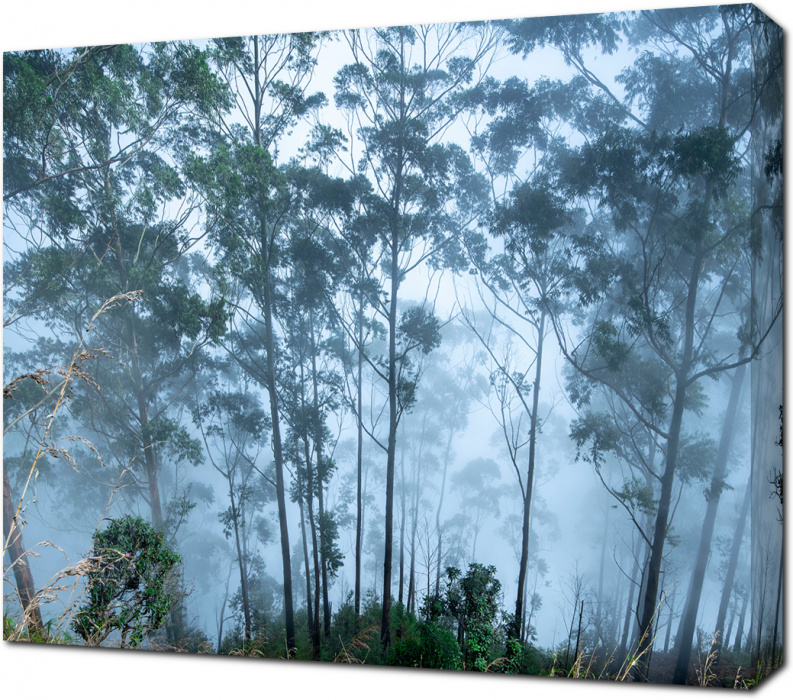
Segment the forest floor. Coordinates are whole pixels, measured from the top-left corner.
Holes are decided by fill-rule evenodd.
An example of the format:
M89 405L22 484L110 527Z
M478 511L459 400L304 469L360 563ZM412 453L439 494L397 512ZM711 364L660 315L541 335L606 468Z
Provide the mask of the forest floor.
M706 685L712 687L742 688L741 680L753 681L755 676L752 667L738 665L735 661L729 658L722 658L718 664L708 664L706 658L699 659L694 655L687 685ZM676 663L676 654L669 652L654 652L650 666L649 680L653 683L664 684L671 684Z

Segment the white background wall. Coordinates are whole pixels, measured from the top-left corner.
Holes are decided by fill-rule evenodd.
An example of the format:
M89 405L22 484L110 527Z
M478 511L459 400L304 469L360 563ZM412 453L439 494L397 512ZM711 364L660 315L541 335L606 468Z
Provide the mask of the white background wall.
M72 698L109 700L187 698L209 700L244 697L271 700L375 698L379 700L441 698L460 700L497 696L501 700L530 697L600 699L627 698L640 689L624 684L484 676L451 672L415 672L407 669L363 668L350 669L326 664L224 659L141 652L93 651L77 648L33 647L3 642L0 646L0 690L5 698ZM711 4L694 0L557 0L548 3L535 0L401 0L387 5L373 0L124 0L4 0L0 6L0 48L4 51L107 43L200 38L216 36L391 25L423 22L484 19ZM757 4L785 28L792 28L793 6L788 0L767 0ZM760 690L763 698L789 697L791 672L783 669ZM641 688L643 698L680 697L680 693L663 686ZM696 690L681 691L689 698Z

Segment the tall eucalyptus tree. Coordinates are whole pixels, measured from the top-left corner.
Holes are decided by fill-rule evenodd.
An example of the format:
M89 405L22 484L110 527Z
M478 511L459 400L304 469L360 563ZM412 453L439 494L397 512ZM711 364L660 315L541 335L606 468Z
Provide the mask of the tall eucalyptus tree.
M287 519L281 413L278 380L279 350L276 304L284 265L285 225L290 217L294 194L275 161L284 134L325 99L321 94L309 95L307 89L316 64L317 34L296 34L241 37L214 40L210 52L213 64L232 91L235 111L214 113L202 152L183 155L194 181L203 193L206 221L212 228L210 239L217 256L219 285L238 290L232 324L234 331L226 347L243 368L267 392L270 415L283 574L283 591L287 649L291 655L295 640L289 536Z
M365 360L387 388L388 414L387 441L380 443L387 456L385 516L385 551L381 635L383 646L390 644L391 574L392 570L395 456L399 419L414 401L417 376L414 358L416 351L427 353L438 344L438 323L429 307L419 303L399 313L404 284L417 269L457 263L458 237L470 216L470 209L481 197L483 188L462 148L450 142L446 132L456 116L451 99L468 87L493 48L493 35L487 27L467 28L461 25L438 25L426 27L399 27L346 33L345 38L355 61L342 68L335 77L337 107L348 114L362 152L359 160L352 159L348 166L354 175L363 174L371 180L373 193L369 203L369 220L377 221L376 238L382 264L375 280L379 289L371 304L387 331L388 349L386 357Z

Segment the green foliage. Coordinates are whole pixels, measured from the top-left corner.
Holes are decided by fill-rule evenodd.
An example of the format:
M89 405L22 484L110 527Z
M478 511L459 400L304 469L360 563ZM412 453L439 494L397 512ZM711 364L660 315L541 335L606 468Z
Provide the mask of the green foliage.
M504 661L499 671L508 674L537 675L547 675L552 665L553 660L549 654L528 643L521 643L517 638L507 639Z
M616 450L621 435L612 417L608 413L590 411L570 422L570 437L576 445L577 450L576 458L592 464L597 467L603 464L606 454Z
M515 253L526 249L532 257L542 257L548 250L554 233L570 222L571 214L563 197L554 190L550 183L541 181L521 183L511 191L507 205L497 205L491 228L495 234L508 236L507 247Z
M414 348L420 348L421 352L426 355L441 344L440 323L434 315L422 307L418 306L412 306L403 313L399 321L400 342L405 346L404 352L407 353Z
M87 576L88 601L75 616L71 627L90 645L99 645L114 632L120 633L120 646L137 647L148 634L160 628L176 601L172 586L180 559L163 540L161 534L140 518L126 516L118 520L111 520L107 529L95 531L91 555L93 569Z
M635 477L623 479L622 488L614 490L614 496L629 508L631 512L641 512L650 516L655 513L656 507L653 490L652 486Z
M374 591L370 589L362 599L360 617L356 615L351 592L333 616L330 636L323 641L322 660L375 665L385 663L387 658L379 641L379 628L382 611L381 605ZM397 616L401 615L402 625L405 629L415 627L415 619L405 611L394 606L394 610Z
M681 61L677 58L646 51L636 59L633 65L626 69L617 77L617 81L625 86L626 94L631 100L635 100L649 113L648 126L660 130L665 129L678 130L683 124L687 127L699 124L704 120L713 117L713 113L707 113L713 108L701 99L701 93L708 89L707 82L699 70L695 59Z
M604 360L609 371L613 373L619 372L623 364L627 360L629 351L629 344L620 339L618 328L610 321L599 321L593 326L592 335L592 344L598 356Z
M332 580L336 578L338 571L344 563L344 557L339 545L339 528L336 515L331 511L326 510L318 517L318 525L319 529L322 534L322 544L320 548L321 555L327 569L328 577Z
M463 666L463 657L458 643L453 633L437 622L422 621L417 624L412 634L398 639L392 645L389 658L389 665L454 670L461 670Z
M266 630L258 629L250 640L246 640L244 636L244 625L240 623L223 637L220 653L223 655L264 658L285 658L285 649L279 641L284 635L284 630L282 625Z
M709 435L699 432L681 435L677 469L678 476L684 483L705 482L709 480L713 472L716 463L717 449L716 443Z
M280 585L271 575L267 573L263 562L260 557L254 557L248 565L248 574L247 583L251 620L251 626L254 633L264 634L270 631L271 627L276 625L281 612ZM241 588L231 598L231 606L241 621L243 618L243 600Z
M175 41L142 47L127 45L90 47L85 49L12 52L4 54L4 197L35 201L47 218L50 233L64 235L85 223L85 213L77 196L84 185L80 177L97 166L110 166L130 158L139 162L135 165L158 173L138 191L137 202L141 212L152 212L157 190L175 192L181 187L175 172L155 151L145 150L145 145L177 115L189 108L200 114L219 104L227 104L226 88L210 71L204 53L195 46ZM125 130L124 146L116 144L114 136L120 130Z
M189 431L174 419L161 416L149 421L144 427L143 439L145 444L162 444L164 453L170 456L176 461L185 461L195 466L201 464L203 459L203 452L200 440L191 437Z
M769 146L765 158L766 163L764 170L767 179L772 182L774 178L783 174L783 154L782 139L776 139Z
M606 54L611 54L616 50L620 40L621 19L615 12L604 14L590 14L508 20L503 23L509 31L508 44L513 53L521 54L525 57L537 48L549 45L555 46L564 51L568 61L582 49L588 47L599 47L600 51Z
M444 603L444 611L454 617L462 629L464 666L467 670L486 671L490 659L491 646L495 640L495 631L496 617L499 611L499 598L501 591L501 584L495 576L496 570L494 566L487 566L477 563L470 563L466 573L463 577L458 569L451 567L446 570L448 582Z

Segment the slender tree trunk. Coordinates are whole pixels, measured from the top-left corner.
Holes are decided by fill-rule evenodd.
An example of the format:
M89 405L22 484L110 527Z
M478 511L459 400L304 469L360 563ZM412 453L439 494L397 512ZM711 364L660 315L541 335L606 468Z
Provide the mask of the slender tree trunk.
M363 543L365 539L366 527L366 513L367 509L365 496L369 493L368 487L369 465L367 467L364 471L363 476L362 498L361 517L361 542ZM372 589L376 593L377 589L376 580L377 573L376 572L377 567L375 567L375 584ZM363 591L363 580L362 582L362 593Z
M685 684L687 679L694 633L704 579L711 548L712 539L720 496L724 486L728 460L740 396L747 367L746 363L737 368L733 379L722 431L716 463L707 497L707 504L697 556L693 570L687 598L674 645L679 652L673 678L674 684Z
M309 447L308 436L304 434L303 438L304 450L304 456L306 463L307 485L307 505L312 543L312 552L314 568L314 612L311 629L312 649L312 654L315 659L319 659L320 652L320 572L318 538L316 522L313 505L314 477L310 451ZM301 364L301 388L303 385L303 370ZM301 398L303 409L303 415L305 415L305 403Z
M330 609L328 585L328 576L326 546L326 533L323 487L320 482L319 488L318 499L320 520L320 550L321 554L320 561L322 584L323 633L326 639L330 637L331 610Z
M413 612L415 608L415 596L416 580L415 576L416 546L416 536L418 519L419 491L419 480L418 473L416 476L412 523L410 549L410 565L408 595L408 611Z
M446 479L451 450L452 443L455 432L450 427L445 451L441 485L438 506L435 520L437 536L438 536L436 576L435 587L435 596L439 595L442 562L443 532L440 520L444 500Z
M298 499L300 514L300 520L306 584L306 594L307 620L309 631L312 641L312 653L314 660L318 660L320 651L318 638L315 632L315 625L314 610L312 598L311 571L305 523L305 508L304 504L305 490L301 488L301 493ZM295 450L298 455L298 449L296 445Z
M45 639L45 633L40 610L36 597L36 592L30 568L22 534L22 530L11 493L7 473L4 464L3 475L3 530L5 535L4 546L4 553L8 554L10 562L14 570L15 581L21 607L29 634L31 638Z
M631 627L631 623L633 618L633 596L636 585L636 580L639 574L639 557L632 553L634 562L631 577L628 588L627 605L624 618L622 635L619 653L619 659L620 665L624 662L627 657L628 649L628 644Z
M574 602L573 610L570 627L568 633L567 644L565 658L565 666L569 666L569 654L573 631L575 624L575 618L578 605L578 599L576 598Z
M323 473L326 468L323 461L323 432L321 408L319 402L318 380L316 359L317 353L314 325L314 313L312 308L309 314L310 327L312 379L314 406L315 436L314 441L317 460L318 479L317 479L320 526L320 562L322 575L324 634L326 638L330 638L330 629L331 617L329 601L328 583L327 552L324 498L325 481L328 477Z
M752 653L752 665L754 666L761 660L762 652L763 632L766 613L767 577L768 565L768 552L767 549L765 553L764 576L753 579L761 581L762 589L757 600L752 602L752 617L757 619L757 627L754 648L751 649ZM751 644L751 640L747 639L747 644ZM751 622L750 624L750 636L751 634Z
M240 578L244 618L245 624L244 637L246 641L252 640L250 608L249 605L247 572L240 540L239 525L238 521L239 519L236 506L232 483L229 479L230 496L232 511L232 517Z
M654 640L654 623L657 611L658 593L658 586L667 531L676 462L685 401L685 391L682 378L678 378L667 450L667 463L661 482L661 493L658 505L649 560L644 581L646 586L640 608L638 635L638 660L634 668L634 680L646 681L649 668L649 656Z
M148 413L137 356L137 349L134 350L133 371L137 387L136 397L141 425L141 431L144 436L145 444L143 450L146 469L150 505L154 527L162 532L164 521L159 486L159 472L151 439L147 437L149 426Z
M225 610L228 602L229 588L231 578L233 571L233 561L232 564L229 568L229 572L226 583L224 596L219 615L218 626L218 632L217 653L219 656L222 652L222 647L223 631L225 619Z
M389 401L389 431L387 449L385 524L383 591L381 629L381 643L384 648L390 645L391 581L393 545L393 515L396 438L398 419L397 388L396 338L397 328L397 303L399 288L399 227L395 220L392 226L391 257L391 281L389 319L388 387ZM400 199L398 192L395 196L395 210L393 214L396 220L399 215L397 207ZM397 188L401 190L401 171L396 176ZM401 158L397 161L401 164Z
M683 350L680 366L675 373L675 391L667 443L666 464L661 480L661 491L658 503L646 580L646 588L641 605L639 632L638 661L634 667L633 680L646 681L649 668L649 658L654 641L654 630L658 599L658 584L669 522L670 508L681 435L682 421L686 403L689 374L691 370L694 345L695 315L698 287L704 261L704 236L701 232L697 241L688 284L685 313ZM710 183L706 200L710 201Z
M534 610L533 602L530 608L526 603L528 592L528 578L527 576L524 593L524 599L523 614L521 624L520 641L525 642L529 633ZM534 589L533 589L536 594L537 582L537 575L535 572Z
M134 378L136 383L136 397L141 427L141 432L144 437L145 443L143 449L147 478L152 521L156 529L162 531L164 523L163 513L159 488L159 472L153 446L148 436L149 428L148 411L139 364L137 357L137 350L136 345L133 350L133 360L132 365ZM132 336L135 344L133 331Z
M431 581L432 567L431 554L429 554L427 558L427 596L429 597L431 593ZM427 546L429 550L430 535L428 532L427 537Z
M401 486L400 503L400 536L399 561L398 603L403 604L404 578L405 544L406 508L406 493L407 489L404 466L405 458L405 451L403 448L401 452L400 469Z
M408 593L406 609L409 614L413 611L415 588L415 575L413 555L411 551L411 559L408 583Z
M748 590L744 597L739 619L739 621L734 644L734 652L740 652L742 647L742 642L744 634L744 627L749 601L751 597L751 594Z
M268 274L263 287L264 302L265 341L268 393L272 426L272 446L275 464L276 490L281 547L283 578L284 609L286 628L286 644L290 657L295 647L295 637L290 550L286 506L283 457L280 426L280 410L276 385L275 352L270 281ZM262 240L267 241L266 233L262 222Z
M130 355L136 402L138 407L138 417L143 444L143 450L148 486L150 507L154 526L158 530L163 530L163 515L158 481L159 472L155 452L149 435L148 404L140 364L135 326L135 315L130 306L125 306L125 321L126 341ZM129 293L127 272L124 263L123 254L119 234L115 235L114 246L121 288L124 293ZM113 214L113 224L115 227L115 214Z
M261 290L263 319L265 328L266 378L272 426L272 447L275 465L276 491L282 560L285 625L287 654L292 657L295 647L295 635L290 552L284 477L284 465L280 425L280 411L276 381L277 377L275 365L275 343L273 325L273 312L271 268L274 242L262 212L258 220L260 249L263 257L264 279ZM253 126L253 140L259 148L263 148L261 121L263 94L259 71L259 37L254 35L253 42L254 59ZM260 192L259 196L266 197L267 192Z
M377 574L379 567L378 568L377 556L375 552L374 559L374 574L373 591L376 592L378 583L377 580Z
M671 638L671 634L674 618L674 607L676 590L674 587L673 589L668 602L669 612L664 647L664 653L667 653L669 649Z
M513 637L519 637L519 626L523 616L525 582L528 565L530 533L530 518L536 454L537 418L539 401L545 327L546 319L546 311L542 309L539 326L535 373L535 379L533 388L532 411L530 422L529 447L529 459L525 489L523 508L523 520L521 554L519 569L515 617L513 623L513 629L508 633Z
M580 645L583 612L584 604L583 599L580 604L580 608L578 624L575 651L573 659L574 666L578 661L578 656Z
M356 533L355 556L355 611L356 617L360 617L361 584L362 527L362 512L363 508L362 499L363 432L362 419L362 393L363 349L363 285L359 294L358 341L357 394L357 477L356 500Z
M620 640L620 625L622 617L624 588L628 587L623 582L621 578L617 578L615 586L613 590L612 598L613 604L611 608L611 620L612 635L609 645L616 652L618 648ZM612 659L614 658L612 653Z
M410 549L410 564L407 607L409 612L413 612L415 608L416 580L415 572L416 554L416 537L418 521L419 501L421 490L421 473L423 461L426 430L427 414L425 413L422 420L422 424L419 447L419 452L416 460L412 467L414 491L413 494Z
M776 665L777 651L778 630L780 615L781 601L783 593L783 578L784 556L784 547L780 547L780 556L778 568L777 592L774 623L774 627L772 639L771 654L770 664L773 669Z
M751 503L751 475L747 484L743 501L733 537L729 563L726 573L715 628L717 632L724 632L724 624L731 596L746 524ZM729 645L729 635L723 633L723 636L717 637L714 646L717 657L723 645Z
M729 644L728 642L731 637L733 628L738 611L737 609L738 605L738 601L736 599L731 607L731 612L729 622L726 630L723 635L719 634L720 635L716 638L719 644L719 648L729 648ZM716 663L718 662L718 658L716 658Z
M602 642L602 621L603 607L602 603L604 592L604 578L605 562L606 546L608 538L609 523L608 510L604 512L604 531L602 539L599 566L596 612L596 644Z

